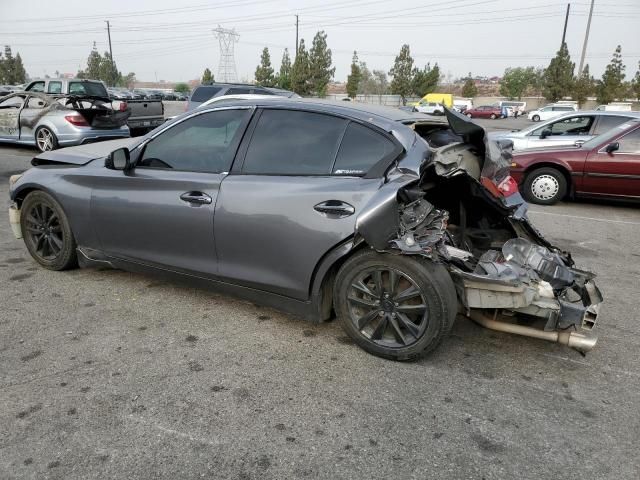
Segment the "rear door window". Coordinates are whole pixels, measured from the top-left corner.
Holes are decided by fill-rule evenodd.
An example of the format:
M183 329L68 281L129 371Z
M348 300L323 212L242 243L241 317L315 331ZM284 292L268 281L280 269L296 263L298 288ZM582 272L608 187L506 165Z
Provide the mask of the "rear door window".
M208 100L217 94L221 89L221 87L213 86L198 86L194 91L191 97L191 101L200 103Z
M391 140L367 127L366 127L351 121L348 126L341 143L332 173L338 175L363 175L373 167L379 161L396 151L396 146Z
M597 123L593 132L593 135L599 135L613 129L618 126L630 119L628 117L609 115L599 115L598 118Z
M62 83L59 81L50 81L47 88L47 92L51 94L61 94L62 92Z
M242 172L248 174L297 175L330 175L338 148L348 120L328 115L309 112L281 110L264 110L257 123L245 157Z
M640 154L640 128L626 135L618 140L620 147L617 153Z

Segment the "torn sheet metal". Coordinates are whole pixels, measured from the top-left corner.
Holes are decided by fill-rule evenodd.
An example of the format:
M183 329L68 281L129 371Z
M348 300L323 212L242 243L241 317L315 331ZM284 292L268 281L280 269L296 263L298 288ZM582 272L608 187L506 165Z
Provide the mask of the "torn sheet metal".
M390 242L392 246L407 254L419 254L431 256L438 247L444 248L444 243L443 241L447 227L448 215L446 211L437 209L430 203L423 198L418 199L400 208L400 228L398 238L394 239Z

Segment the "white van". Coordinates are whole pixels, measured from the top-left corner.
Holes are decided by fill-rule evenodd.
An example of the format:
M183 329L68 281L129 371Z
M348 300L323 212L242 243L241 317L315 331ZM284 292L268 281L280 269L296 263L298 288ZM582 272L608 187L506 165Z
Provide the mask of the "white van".
M632 111L632 103L622 102L613 102L606 105L600 105L594 110L601 111L621 111L628 112Z
M541 121L545 121L557 116L565 114L569 112L573 112L577 111L577 106L570 104L551 104L543 107L539 109L529 112L528 119L536 122Z
M506 107L508 110L510 116L513 116L514 108L517 107L519 108L519 114L524 114L526 111L526 102L522 101L516 101L510 100L508 101L502 101L496 102L496 106L501 107L499 108Z

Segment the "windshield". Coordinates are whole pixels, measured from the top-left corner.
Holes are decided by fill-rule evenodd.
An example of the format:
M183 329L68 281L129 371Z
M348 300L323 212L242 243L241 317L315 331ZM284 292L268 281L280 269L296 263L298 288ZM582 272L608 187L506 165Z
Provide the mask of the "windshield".
M640 122L636 121L634 122L626 122L611 129L589 140L582 145L582 149L583 148L590 150L595 148L620 134L629 129L633 126L639 124Z

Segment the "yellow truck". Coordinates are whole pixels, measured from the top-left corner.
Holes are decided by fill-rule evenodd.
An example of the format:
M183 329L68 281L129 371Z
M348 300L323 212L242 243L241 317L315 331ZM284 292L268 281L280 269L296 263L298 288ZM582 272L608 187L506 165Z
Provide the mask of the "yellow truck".
M445 93L430 93L426 95L418 102L413 103L412 106L417 106L426 104L431 103L436 103L441 104L449 108L453 107L453 95Z

